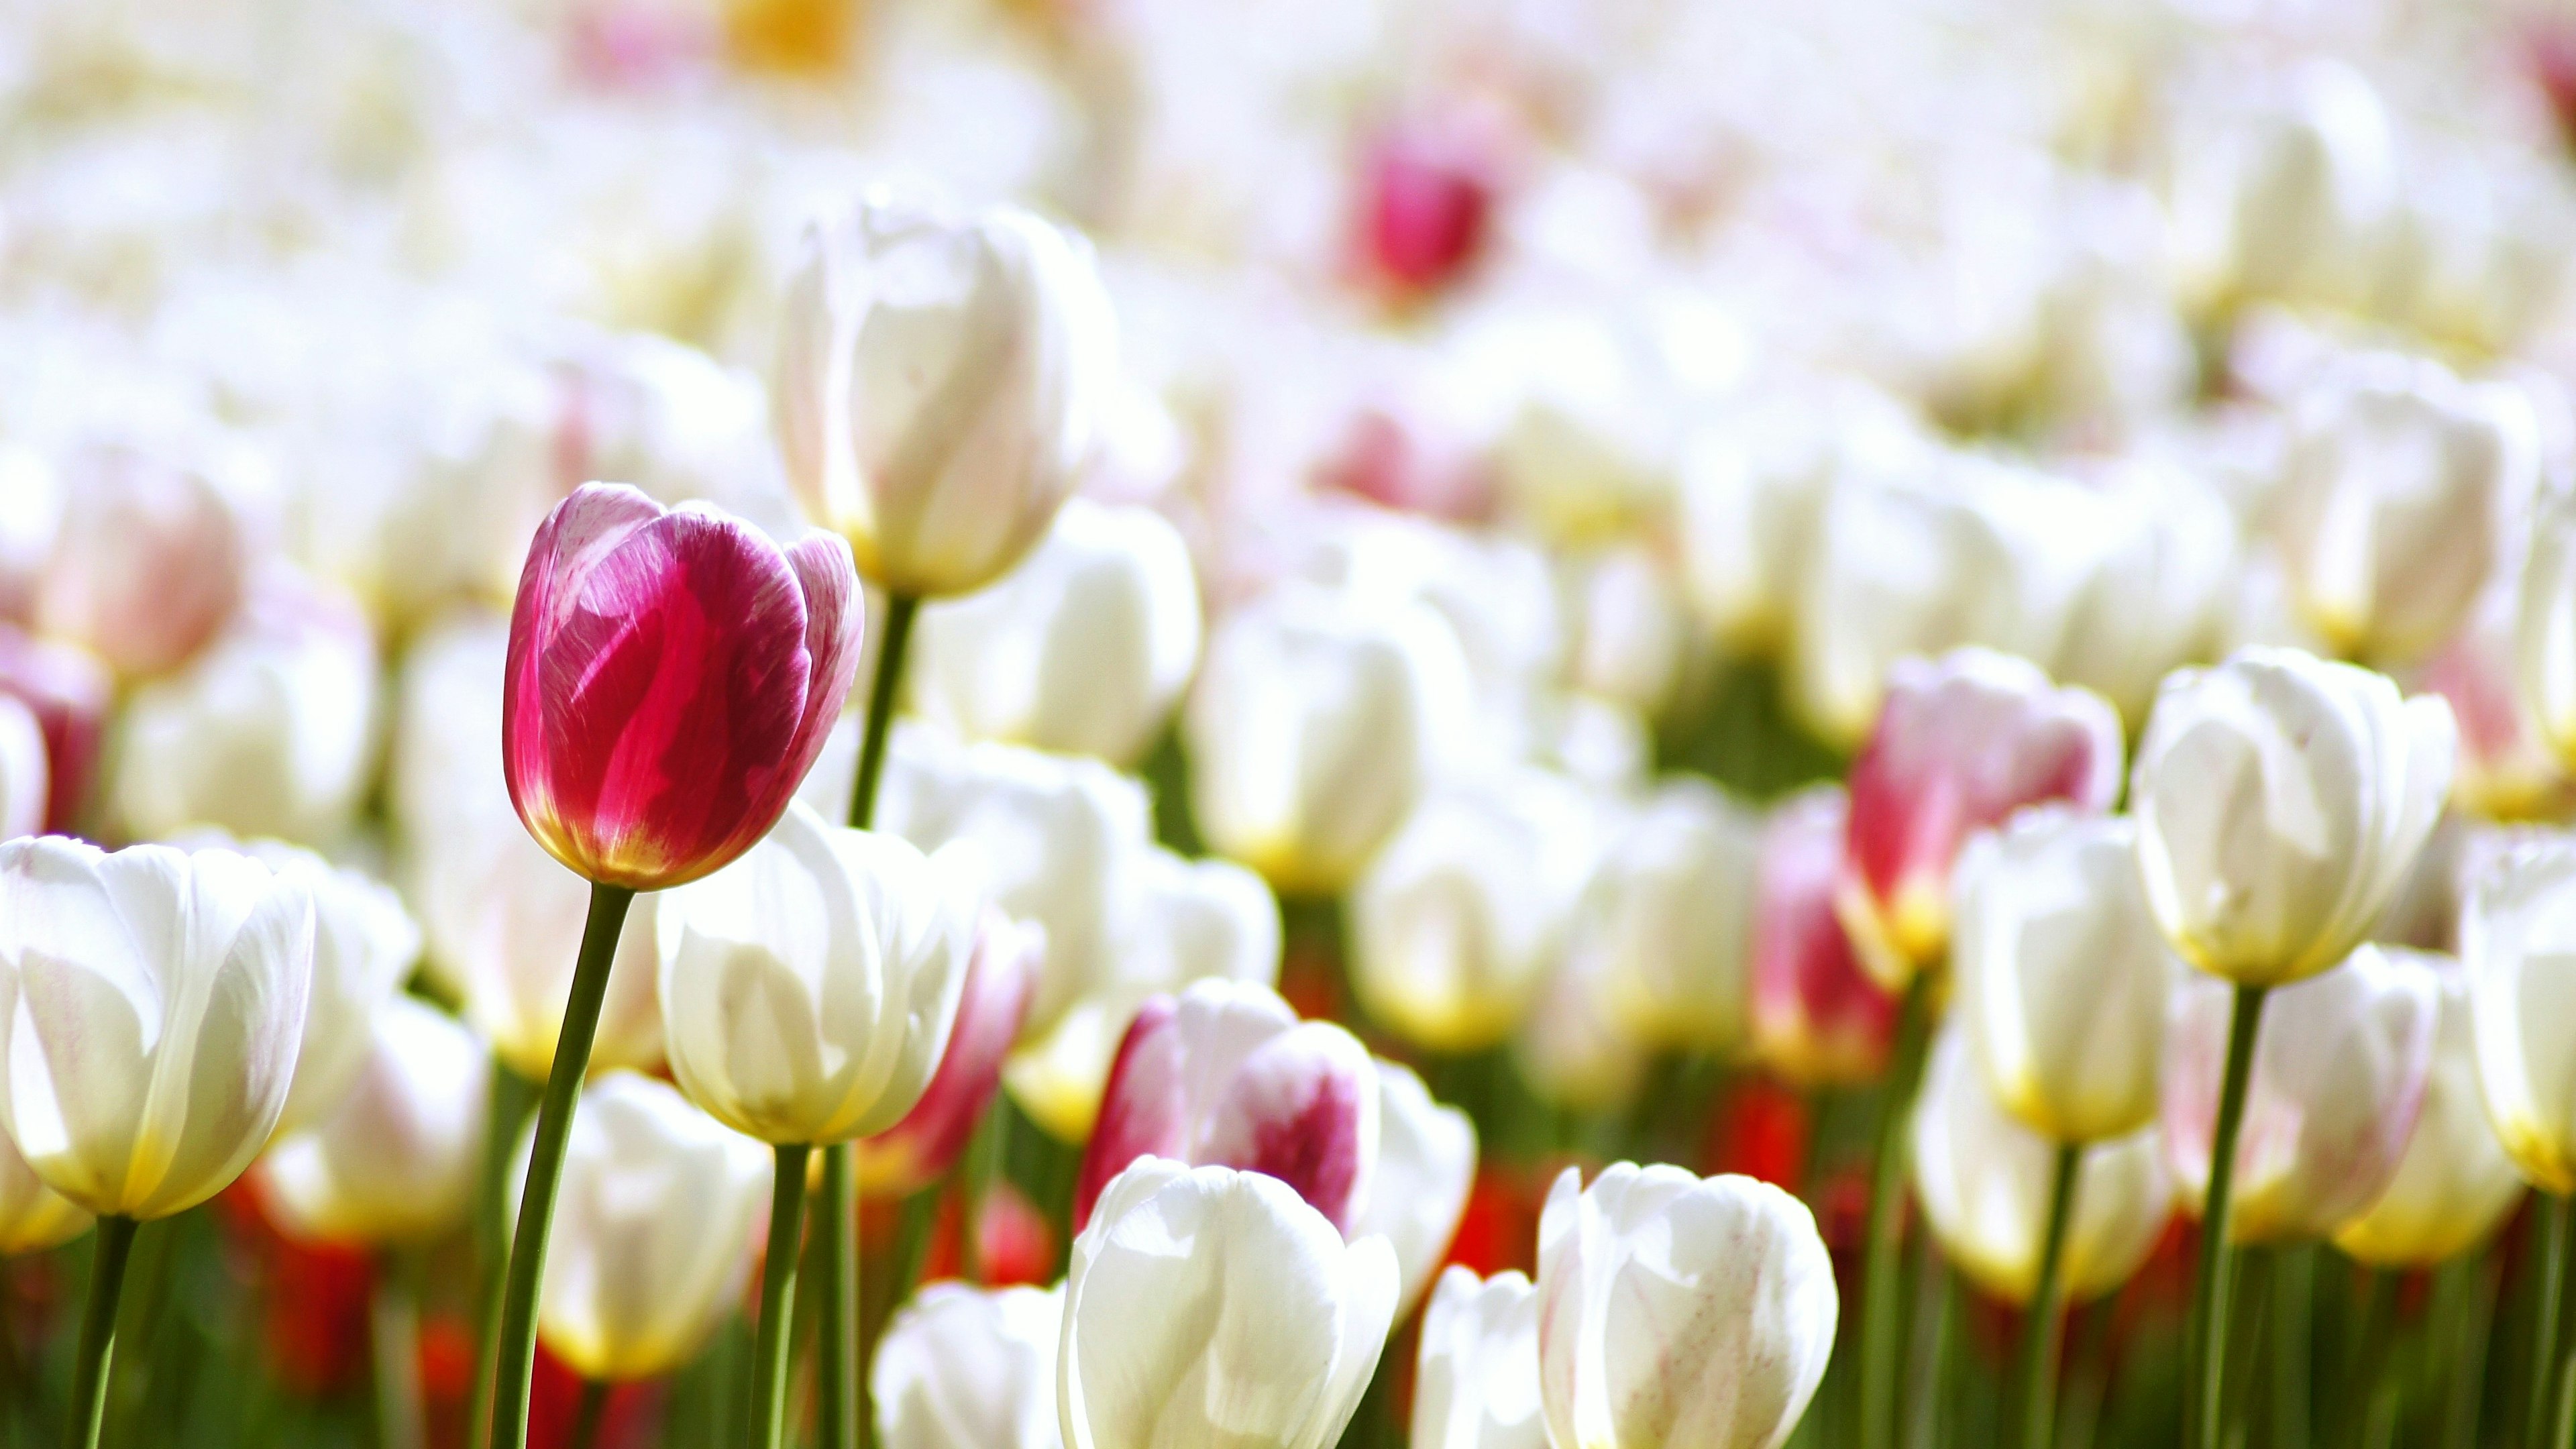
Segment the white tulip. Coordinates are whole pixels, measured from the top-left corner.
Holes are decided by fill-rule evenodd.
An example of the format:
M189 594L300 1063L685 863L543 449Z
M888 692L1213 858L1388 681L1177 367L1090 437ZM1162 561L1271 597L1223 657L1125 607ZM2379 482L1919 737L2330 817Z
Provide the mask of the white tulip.
M1087 245L1025 211L1002 207L959 221L872 194L807 231L803 258L789 284L776 394L788 479L811 519L849 539L863 576L896 594L939 597L972 592L1009 571L1044 533L1092 450L1098 412L1116 377L1114 320Z
M1617 548L1579 565L1569 587L1577 604L1567 681L1577 691L1617 704L1646 719L1660 715L1675 691L1683 669L1688 630L1677 585L1664 563L1641 545Z
M2441 994L2431 1070L2423 1105L2388 1188L2366 1213L2337 1232L2336 1246L2360 1261L2401 1268L2429 1267L2466 1252L2485 1239L2522 1197L2523 1181L2492 1127L2480 1086L2480 1055L2469 972L2454 958L2426 953L2418 956L2438 975Z
M2056 1143L2080 1144L2127 1136L2152 1123L2157 1112L2166 1000L2181 967L2156 930L2136 868L2134 822L2052 806L2023 811L2001 831L1972 840L1958 867L1951 956L1961 1019L1995 1098L2027 1127Z
M1599 979L1609 1007L1634 1039L1654 1046L1726 1052L1737 1046L1748 1032L1750 947L1760 848L1760 820L1702 781L1682 780L1665 786L1612 827L1612 840L1574 913L1566 951L1598 959L1582 969Z
M1479 1148L1473 1122L1461 1109L1437 1103L1414 1071L1381 1057L1376 1062L1379 1107L1378 1155L1367 1177L1369 1187L1348 1238L1384 1237L1394 1250L1402 1277L1396 1313L1400 1319L1418 1301L1451 1244L1473 1186Z
M397 996L382 1005L369 1028L355 1080L328 1113L309 1130L283 1135L262 1159L258 1171L265 1202L286 1230L302 1238L361 1244L426 1242L461 1225L469 1209L489 1124L490 1050L480 1037L454 1019L413 997Z
M2235 290L2239 295L2349 305L2365 285L2378 238L2401 194L2392 126L2384 103L2365 77L2342 62L2315 60L2292 75L2289 94L2260 132L2238 178L2231 215Z
M922 715L968 738L999 740L1131 765L1153 745L1197 662L1203 629L1197 580L1180 531L1149 507L1101 505L1077 497L1066 504L1047 536L1021 564L988 589L922 610L906 681Z
M18 1153L5 1132L0 1132L0 1258L42 1251L78 1237L92 1225L93 1216L49 1188Z
M2479 1082L2495 1134L2526 1179L2544 1191L2562 1196L2576 1191L2576 1031L2569 1030L2569 1003L2576 1000L2576 839L2556 832L2524 839L2488 865L2472 882L2460 923L2461 957L2470 975Z
M881 1443L888 1449L1057 1449L1062 1443L1054 1387L1065 1290L1015 1286L991 1291L943 1281L929 1284L894 1314L876 1348L869 1376Z
M2279 986L2328 970L2352 951L2403 883L2448 797L2457 736L2448 706L2433 696L2404 699L2386 677L2291 650L2251 648L2208 670L2180 671L2165 682L2141 742L2131 784L2131 809L2138 823L2138 857L2150 904L2169 942L2195 967L2242 984Z
M1060 1422L1067 1449L1160 1444L1225 1444L1247 1449L1319 1449L1337 1443L1370 1381L1392 1322L1399 1276L1392 1248L1374 1236L1351 1244L1286 1184L1260 1174L1146 1158L1112 1181L1071 1250L1057 1378Z
M1400 603L1371 607L1303 586L1291 585L1236 611L1218 625L1185 714L1194 816L1211 847L1258 870L1283 892L1333 895L1355 880L1471 732L1472 680L1456 632L1428 604Z
M1424 1313L1410 1430L1413 1449L1547 1449L1549 1442L1539 1396L1538 1295L1528 1278L1514 1271L1481 1280L1467 1267L1453 1265L1445 1270Z
M63 837L33 837L0 845L0 1105L0 1125L44 1183L92 1213L146 1219L170 1216L206 1200L234 1180L270 1138L288 1098L313 970L314 907L304 888L249 857L217 849L190 854L150 844L111 853Z
M772 1187L773 1152L717 1123L661 1081L619 1069L595 1078L585 1088L566 1143L556 1214L539 1291L538 1330L546 1347L584 1378L617 1381L657 1377L685 1364L738 1301L747 1281ZM522 1138L515 1173L524 1179L531 1138Z
M1928 1225L1948 1258L1984 1289L2014 1303L2026 1303L2036 1290L2059 1144L2018 1122L1991 1094L1963 1032L1950 1027L1934 1043L1913 1121L1912 1176ZM2126 1282L2151 1252L2173 1210L2173 1184L2156 1124L2151 1118L2143 1128L2082 1147L2062 1266L2065 1294L2074 1302L2100 1297Z
M2515 679L2522 709L2563 770L2576 772L2576 492L2552 490L2534 510L2530 552L2521 582L2515 629Z
M2099 554L2072 601L2050 673L2062 682L2092 689L2112 701L2132 725L2145 720L2162 677L2178 666L2210 657L2216 650L2230 586L2239 575L2242 546L2237 518L2222 495L2198 477L2154 464L2126 464L2104 492Z
M52 776L45 738L35 715L15 697L0 693L0 840L35 834L44 828Z
M1701 1179L1680 1168L1619 1163L1605 1170L1587 1190L1573 1167L1558 1177L1542 1214L1539 1237L1539 1383L1550 1443L1613 1449L1776 1449L1796 1427L1821 1379L1833 1343L1838 1305L1831 1261L1807 1208L1777 1188L1737 1175Z
M1627 1107L1642 1082L1654 1048L1630 1034L1625 1017L1612 1008L1601 957L1560 952L1524 1011L1511 1043L1512 1059L1522 1077L1540 1101L1561 1111L1599 1115Z

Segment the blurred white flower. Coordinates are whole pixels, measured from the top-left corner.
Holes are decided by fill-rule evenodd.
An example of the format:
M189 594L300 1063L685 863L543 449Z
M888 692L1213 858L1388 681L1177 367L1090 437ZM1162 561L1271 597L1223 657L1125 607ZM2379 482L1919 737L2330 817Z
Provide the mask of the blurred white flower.
M2488 1236L2521 1199L2524 1181L2497 1138L2480 1087L2479 1047L2470 974L2458 959L2426 953L2419 956L2438 976L2441 994L2431 1070L2423 1105L2388 1188L2365 1213L2336 1232L2335 1243L2350 1257L2391 1268L2432 1266L2469 1251Z
M303 1239L367 1245L426 1242L463 1224L481 1165L490 1112L490 1051L477 1034L414 997L398 996L385 1003L366 1028L355 1080L329 1113L307 1130L280 1137L257 1168L264 1203L287 1231Z
M1423 1317L1409 1441L1422 1449L1547 1449L1548 1435L1539 1400L1538 1294L1525 1275L1509 1271L1481 1280L1464 1265L1445 1269Z
M894 1314L877 1345L869 1376L880 1441L889 1449L1057 1449L1062 1444L1054 1385L1065 1294L1062 1287L981 1289L951 1282L929 1283Z

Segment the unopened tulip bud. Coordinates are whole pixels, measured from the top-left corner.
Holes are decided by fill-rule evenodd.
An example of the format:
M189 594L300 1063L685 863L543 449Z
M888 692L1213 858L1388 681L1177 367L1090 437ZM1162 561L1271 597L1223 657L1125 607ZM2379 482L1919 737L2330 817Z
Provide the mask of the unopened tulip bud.
M2099 551L2068 608L2065 629L2050 666L2055 678L2096 691L2112 702L2132 726L2144 723L2162 678L2176 668L2215 654L2231 586L2241 578L2243 542L2237 515L2216 488L2198 477L2156 464L2133 463L2121 467L2104 491Z
M1837 786L1818 786L1777 805L1763 832L1752 940L1751 1013L1755 1052L1768 1067L1793 1082L1810 1085L1851 1085L1873 1080L1883 1071L1897 1026L1899 1002L1864 971L1834 903L1847 831L1845 793Z
M856 1157L859 1191L871 1197L907 1196L931 1185L960 1157L983 1120L1000 1083L1003 1065L1024 1019L1043 949L1043 934L987 908L979 926L961 990L953 1031L920 1100L895 1125L869 1138Z
M771 1152L709 1119L664 1082L618 1070L590 1083L572 1123L539 1300L538 1329L546 1348L585 1379L619 1381L655 1377L685 1365L738 1302L753 1263L755 1240L771 1190Z
M1972 844L1960 863L1953 963L1961 1017L1995 1098L2027 1127L2055 1143L2072 1145L2125 1137L2152 1123L2157 1115L2166 1001L2181 968L2158 932L2138 878L2132 821L2047 806L2022 813L2003 829Z
M123 676L162 674L186 662L217 635L243 598L251 553L235 498L213 471L148 449L116 443L87 444L59 464L64 507L36 588L35 621L40 632L85 645Z
M1371 142L1363 159L1357 201L1357 249L1368 278L1400 301L1423 297L1452 284L1475 263L1486 245L1499 186L1492 146L1469 125L1435 118L1392 128Z
M1524 1082L1541 1102L1562 1112L1592 1115L1611 1113L1629 1106L1643 1080L1654 1049L1630 1033L1626 1018L1612 1009L1599 957L1559 954L1524 1010L1511 1042L1512 1059Z
M51 1189L21 1157L5 1131L0 1131L0 1258L43 1251L77 1237L91 1226L93 1216Z
M1452 1244L1472 1188L1478 1156L1476 1129L1465 1111L1435 1102L1419 1077L1408 1068L1380 1057L1376 1062L1380 1104L1379 1152L1370 1173L1366 1203L1347 1235L1352 1239L1383 1236L1395 1251L1402 1280L1397 1309L1399 1318L1416 1303Z
M2491 1125L2479 1083L2480 1060L2469 973L2455 958L2425 953L2417 956L2438 975L2441 994L2431 1070L2422 1107L2389 1186L2365 1214L2336 1233L2336 1245L2358 1261L2396 1268L2431 1267L2468 1251L2485 1239L2522 1197L2523 1181Z
M2269 1001L2257 1040L2236 1158L2228 1238L2235 1243L2284 1243L2326 1238L2360 1215L2389 1187L2422 1106L2431 1069L2440 987L2434 971L2411 953L2365 945L2336 969L2278 990ZM2232 994L2224 982L2187 973L2171 1005L2161 1119L2166 1149L2186 1205L2197 1209L2206 1191L2227 1046Z
M2522 840L2491 863L2471 883L2460 926L2461 957L2470 975L2479 1082L2494 1133L2526 1179L2543 1191L2562 1196L2576 1192L2576 1037L2560 1004L2576 974L2576 839L2554 832Z
M300 1238L355 1244L419 1243L438 1237L465 1222L489 1124L490 1052L485 1043L462 1024L417 999L399 995L385 1004L372 1023L355 1082L314 1128L282 1137L263 1158L257 1172L265 1202L284 1228Z
M1056 1369L1065 1291L1022 1286L987 1290L944 1281L928 1285L894 1314L876 1348L869 1376L881 1443L888 1449L1058 1449L1062 1443L1056 1400Z
M1613 825L1613 839L1574 914L1567 952L1593 956L1611 1010L1634 1038L1655 1047L1731 1052L1747 1033L1748 976L1761 835L1756 817L1705 783L1685 780L1663 787L1637 811Z
M92 1213L146 1219L170 1216L202 1202L232 1182L271 1138L289 1093L313 969L314 907L304 888L250 857L215 849L190 854L152 844L109 853L83 843L49 835L0 844L0 1081L0 1126L46 1185Z
M2437 819L2449 789L2457 739L2448 706L2429 696L2405 699L2385 676L2291 650L2249 647L2214 668L2176 672L2161 691L2139 750L2131 791L2140 867L2154 915L2171 945L2198 969L2244 985L2282 986L2325 971L2351 954L2398 891Z
M1101 400L1115 376L1115 322L1087 245L1023 210L1001 207L958 221L872 195L807 232L801 265L789 284L777 389L780 436L790 482L810 518L848 539L864 576L895 595L930 597L970 593L1007 573L1044 534L1091 452Z
M695 1104L737 1131L776 1144L835 1143L880 1132L900 1121L920 1100L948 1045L975 938L978 904L954 859L933 860L899 837L835 826L796 803L765 839L727 868L658 896L653 915L667 1045L674 1078Z
M1973 833L1995 827L2023 806L2058 800L2091 812L2107 809L2117 795L2122 751L2119 718L2105 701L2085 690L2055 688L2035 665L1984 649L1961 649L1935 660L1902 659L1891 672L1877 725L1851 769L1845 862L1836 902L1867 969L1892 991L1939 963L1949 943L1951 872L1959 852Z
M1260 1174L1146 1158L1111 1181L1072 1249L1057 1375L1059 1415L1067 1449L1118 1449L1139 1444L1222 1443L1245 1449L1324 1449L1338 1442L1370 1381L1392 1322L1398 1283L1393 1254L1382 1238L1346 1244L1330 1222L1279 1180Z
M2515 630L2516 678L2521 704L2541 739L2554 751L2562 768L2576 773L2576 493L2553 491L2541 499L2533 515L2531 549L2522 579Z
M31 637L10 625L0 622L0 693L16 700L31 715L42 735L47 774L41 829L54 833L68 833L78 824L95 772L113 698L114 681L95 656L73 645Z
M1471 1269L1456 1264L1445 1269L1424 1313L1409 1440L1416 1449L1547 1449L1548 1435L1539 1395L1538 1294L1528 1278L1513 1270L1480 1280Z
M1620 706L1642 718L1659 717L1672 697L1682 674L1689 632L1678 585L1667 566L1642 545L1617 548L1583 565L1573 582L1576 622L1569 652L1568 682L1579 692Z
M1915 1112L1912 1140L1914 1182L1928 1225L1948 1258L1985 1290L2014 1303L2027 1303L2037 1288L2059 1144L2018 1122L1990 1093L1964 1032L1949 1027L1935 1040ZM2084 1146L2077 1170L2073 1212L2063 1250L2064 1293L2073 1301L2098 1298L2125 1283L2149 1255L2173 1211L2173 1183L2153 1119L2142 1128Z
M1098 1198L1130 1163L1149 1157L1238 1168L1279 1178L1339 1230L1350 1231L1367 1203L1381 1142L1381 1101L1374 1063L1356 1037L1330 1022L1300 1022L1286 1003L1264 987L1201 981L1177 998L1155 998L1141 1010L1121 1046L1076 1186L1072 1216L1077 1228L1091 1221Z
M1202 632L1198 584L1185 543L1173 525L1149 508L1106 506L1078 498L1068 502L1045 539L1023 563L990 588L922 611L908 684L922 715L969 738L992 739L1131 765L1153 745L1197 662Z
M644 891L676 885L716 871L756 843L779 818L825 742L859 665L861 598L845 546L816 533L783 550L741 521L696 504L669 511L630 487L590 484L573 493L539 528L513 610L502 728L506 777L521 819L547 851L590 881Z
M1539 1229L1539 1383L1550 1443L1615 1449L1774 1449L1792 1433L1820 1382L1833 1342L1839 1305L1831 1261L1807 1208L1777 1188L1741 1176L1699 1178L1680 1168L1618 1163L1583 1189L1578 1169L1568 1168L1550 1192Z

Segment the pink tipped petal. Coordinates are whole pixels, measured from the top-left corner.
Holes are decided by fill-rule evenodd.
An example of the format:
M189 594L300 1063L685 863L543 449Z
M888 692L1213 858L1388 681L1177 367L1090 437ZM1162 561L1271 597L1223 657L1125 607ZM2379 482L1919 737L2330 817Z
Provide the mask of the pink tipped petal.
M868 1140L859 1157L863 1186L872 1196L900 1196L920 1190L948 1170L968 1144L998 1089L1002 1065L1019 1031L1034 992L1036 967L1043 950L1044 936L993 911L986 916L969 967L948 1047L916 1106L892 1128Z
M58 834L73 829L92 780L113 696L113 679L97 657L76 646L35 638L6 623L0 623L0 693L14 697L32 713L44 738L50 775L44 829Z
M1325 1022L1307 1022L1272 1039L1243 1062L1217 1107L1197 1157L1205 1163L1259 1172L1282 1180L1341 1231L1349 1232L1374 1148L1367 1130L1376 1102L1375 1068L1362 1045L1346 1031Z
M1896 1022L1897 1000L1866 975L1833 903L1843 845L1846 803L1839 788L1819 787L1779 806L1765 831L1758 877L1752 968L1752 1012L1757 1051L1773 1069L1803 1085L1867 1082L1882 1070Z
M1113 1065L1094 1132L1087 1146L1078 1177L1072 1215L1073 1232L1082 1232L1102 1191L1133 1161L1142 1156L1181 1157L1186 1133L1187 1096L1183 1079L1185 1057L1178 1024L1179 1005L1171 996L1156 996L1145 1002L1125 1034Z

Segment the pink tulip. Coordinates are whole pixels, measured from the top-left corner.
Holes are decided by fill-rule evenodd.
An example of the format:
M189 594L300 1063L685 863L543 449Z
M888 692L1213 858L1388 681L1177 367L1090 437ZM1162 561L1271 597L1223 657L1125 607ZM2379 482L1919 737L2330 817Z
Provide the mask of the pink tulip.
M1475 137L1453 134L1463 127L1437 131L1418 125L1388 131L1376 140L1364 158L1359 201L1359 247L1364 267L1381 287L1400 298L1426 295L1454 282L1473 265L1487 245L1498 190L1496 169Z
M74 827L92 780L113 695L113 681L96 657L76 646L33 638L8 624L0 623L0 693L16 699L35 718L44 739L50 773L43 827L48 833L67 833Z
M532 835L565 865L593 881L645 890L676 886L714 871L741 855L776 823L826 740L858 669L862 603L848 545L816 531L784 550L739 519L696 503L669 510L624 484L587 484L554 510L536 534L520 584L509 637L503 727L505 773L513 802Z
M1951 868L1970 835L2000 824L2020 807L2060 800L2088 810L2108 810L2119 790L2123 741L2117 713L2089 690L2055 687L2040 669L2027 661L1980 648L1961 648L1933 660L1906 658L1893 667L1876 725L1851 769L1849 819L1835 902L1869 972L1891 990L1902 990L1917 972L1937 963L1947 946Z
M37 584L35 614L41 631L85 644L123 675L161 674L183 664L214 638L243 598L251 549L231 495L206 472L124 444L98 444L81 449L62 463L65 510Z
M949 1169L969 1143L999 1087L1002 1066L1027 1016L1045 946L1044 931L1015 922L998 911L987 911L977 937L948 1045L919 1102L896 1125L865 1141L857 1156L860 1191L869 1197L902 1197L924 1189Z
M1842 861L1848 803L1841 788L1821 785L1779 805L1765 829L1759 865L1752 970L1752 1019L1757 1052L1779 1075L1802 1085L1854 1084L1874 1079L1884 1069L1896 1023L1897 1001L1863 971L1834 905L1835 885Z
M1123 1039L1077 1182L1073 1220L1078 1233L1108 1184L1139 1157L1157 1156L1196 1166L1223 1166L1278 1177L1345 1234L1359 1213L1379 1150L1380 1096L1374 1061L1355 1037L1336 1024L1298 1020L1287 1004L1264 986L1203 980L1176 999L1162 995L1148 1000Z

